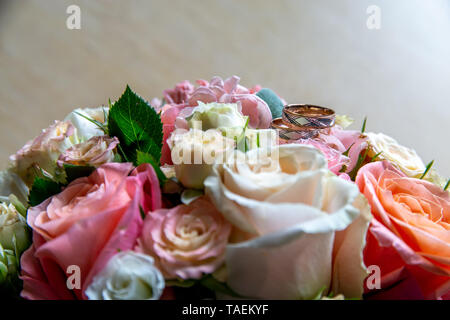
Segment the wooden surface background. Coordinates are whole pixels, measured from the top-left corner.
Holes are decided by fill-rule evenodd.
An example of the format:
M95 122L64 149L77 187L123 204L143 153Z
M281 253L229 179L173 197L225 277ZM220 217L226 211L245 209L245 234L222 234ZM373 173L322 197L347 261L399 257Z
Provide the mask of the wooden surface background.
M330 106L340 113L356 118L355 128L359 128L364 116L368 115L367 130L393 135L402 144L415 148L426 163L436 158L436 166L444 176L450 176L449 122L450 118L450 1L446 0L359 0L290 0L227 0L216 1L196 0L125 1L99 0L0 0L0 165L5 168L8 156L56 119L61 119L74 108L100 105L119 96L127 84L144 97L161 96L163 90L182 80L210 79L214 75L225 77L235 74L240 76L243 84L249 86L257 83L273 89L291 103L311 103ZM66 7L75 3L81 7L81 30L67 30L66 25ZM381 30L369 30L366 25L368 5L377 4L381 10Z

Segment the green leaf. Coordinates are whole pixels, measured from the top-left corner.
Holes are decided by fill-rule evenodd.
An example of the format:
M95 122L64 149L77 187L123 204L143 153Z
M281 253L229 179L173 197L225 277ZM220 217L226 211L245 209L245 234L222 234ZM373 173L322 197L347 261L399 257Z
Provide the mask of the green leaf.
M355 181L357 173L362 166L367 156L369 148L366 148L366 149L363 155L359 154L358 157L357 162L355 166L349 174L350 177L352 181Z
M30 206L35 206L39 204L50 197L60 192L62 188L62 184L59 183L46 178L36 177L30 191L29 197L28 201Z
M167 280L165 283L167 288L168 287L173 286L185 288L189 288L196 284L198 282L195 280L189 279L187 280L179 279L176 279L172 280Z
M381 151L379 152L372 157L370 161L371 162L372 162L380 156L383 152L384 151Z
M434 163L434 160L432 160L426 167L426 168L422 175L419 179L423 179L431 168Z
M443 189L445 192L447 190L450 184L450 179L449 179Z
M140 206L139 207L139 208L142 220L145 220L146 216L146 213L145 213L143 208Z
M240 135L236 137L235 138L236 149L241 151L243 152L247 152L249 149L249 144L248 140L246 136L246 132L248 125L249 121L249 117L247 117L246 122Z
M74 111L74 113L92 123L98 127L100 129L106 134L108 134L108 128L102 123L96 120L89 118L89 117L82 114L78 112ZM105 117L106 115L105 110L106 109L102 109L104 114ZM107 119L106 117L104 118Z
M137 153L137 159L136 164L139 165L144 163L148 163L152 165L160 182L160 185L164 185L165 181L166 182L167 178L160 168L159 163L159 161L157 161L153 158L151 154L142 152L138 150Z
M78 178L83 177L89 176L94 170L95 172L95 167L91 166L81 166L69 164L64 164L63 168L64 168L66 175L66 183L68 184Z
M256 97L257 96L267 103L272 114L272 118L278 118L282 116L283 103L281 99L272 90L268 88L264 88L262 89L256 93Z
M219 292L233 297L241 297L240 295L235 292L224 283L220 282L215 278L211 275L207 275L203 277L203 278L199 280L201 285L215 292Z
M343 153L341 154L348 157L350 149L352 148L355 143L352 143L347 150Z
M143 99L131 90L127 84L126 89L122 96L113 104L109 112L108 121L108 128L110 136L115 136L119 139L121 148L120 149L126 159L135 163L137 162L137 151L150 154L157 163L160 161L163 135L162 130L162 124L159 116L151 106Z
M363 123L361 131L362 134L365 132L366 128L367 117L365 117Z

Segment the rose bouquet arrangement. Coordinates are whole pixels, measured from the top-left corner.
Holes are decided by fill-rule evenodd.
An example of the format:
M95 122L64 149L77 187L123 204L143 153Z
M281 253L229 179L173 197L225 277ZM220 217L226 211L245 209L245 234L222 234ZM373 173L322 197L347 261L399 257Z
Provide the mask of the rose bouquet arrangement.
M239 77L234 76L224 80L216 76L210 81L198 80L196 86L185 80L148 103L128 87L118 100L97 108L76 109L63 120L55 122L10 157L9 167L0 173L0 290L3 295L28 299L173 299L186 297L202 299L218 298L253 299L445 299L450 297L450 195L447 182L429 165L425 165L417 153L382 133L366 132L366 120L361 131L346 129L352 121L348 116L338 115L327 126L299 138L287 138L273 125L284 113L287 103L270 89L256 86L249 89L239 84Z

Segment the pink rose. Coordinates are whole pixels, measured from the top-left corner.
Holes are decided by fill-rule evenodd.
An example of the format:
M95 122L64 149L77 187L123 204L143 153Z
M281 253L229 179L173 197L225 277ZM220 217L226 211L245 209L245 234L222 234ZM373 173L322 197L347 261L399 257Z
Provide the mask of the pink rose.
M162 109L161 116L161 121L163 125L163 144L161 152L161 162L160 160L161 165L167 164L171 165L173 164L171 158L171 152L169 147L167 143L167 139L168 139L175 128L175 124L178 117L181 111L187 107L185 104L175 105L166 104Z
M358 157L361 153L361 152L367 148L367 137L358 131L352 130L345 130L339 127L334 127L327 130L323 130L316 139L319 140L342 154L349 150L348 155L349 161L347 165L346 173L350 173L353 169L357 163Z
M198 82L201 85L193 91L188 100L189 106L197 106L199 100L204 103L216 102L225 103L241 103L243 115L249 116L249 126L252 128L264 129L269 128L272 119L272 115L268 106L264 101L254 94L259 87L252 88L251 90L239 85L240 78L236 76L232 76L224 81L219 77L215 77L209 82L203 80Z
M308 139L300 139L289 143L294 143L310 145L320 150L324 155L327 160L328 164L328 169L337 175L349 181L349 175L340 172L343 166L349 166L349 158L337 150L331 147L320 140Z
M450 194L430 182L408 177L387 161L381 161L364 165L359 171L356 179L356 183L369 202L374 219L372 221L367 234L367 243L364 254L365 265L376 265L380 268L381 278L381 290L365 290L372 298L391 299L436 299L444 295L450 295Z
M58 164L61 168L65 164L82 165L86 165L98 167L103 164L113 161L115 155L114 151L119 142L119 140L115 137L111 138L105 135L103 136L95 136L84 142L75 145L64 151L60 156L58 160Z
M191 115L193 109L197 106L199 101L205 103L217 102L222 103L240 103L242 114L249 116L249 126L252 128L265 129L269 128L272 118L271 112L267 104L255 94L262 88L258 85L248 89L238 84L241 79L235 75L225 80L217 76L212 78L210 82L203 80L197 80L198 87L194 89L193 85L186 81L181 82L176 85L174 89L168 89L164 91L164 96L167 104L155 110L161 110L161 120L163 124L163 144L161 160L161 164L172 164L170 153L170 149L166 142L175 128L181 128L188 129L185 118Z
M210 274L222 265L229 235L231 230L231 226L204 195L187 205L179 205L171 209L161 209L151 213L146 217L141 237L138 241L136 250L150 255L154 257L157 265L166 278L199 279L204 274Z
M25 282L21 296L28 299L85 299L84 291L98 272L103 268L110 258L120 250L125 251L133 248L140 233L143 221L140 212L140 207L146 212L161 208L161 197L158 180L152 167L147 164L139 166L130 173L132 165L128 163L110 163L101 166L88 177L79 178L71 183L60 193L46 200L38 206L28 209L27 223L33 228L33 244L21 257L22 274L21 279ZM74 265L80 267L81 288L69 290L66 284L68 267Z
M187 102L189 95L193 92L194 88L194 87L189 81L185 80L177 84L174 89L168 89L163 92L164 97L168 104L182 104Z

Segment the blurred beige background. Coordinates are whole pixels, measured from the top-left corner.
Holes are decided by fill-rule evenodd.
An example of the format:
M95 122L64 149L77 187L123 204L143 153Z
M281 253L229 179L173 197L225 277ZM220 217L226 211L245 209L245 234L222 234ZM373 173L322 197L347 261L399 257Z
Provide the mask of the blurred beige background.
M444 176L450 176L449 122L450 118L450 0L370 0L251 1L247 0L221 1L191 0L131 1L115 0L0 0L0 165L5 168L8 156L56 119L61 119L74 108L100 105L119 96L127 84L147 99L162 95L162 91L181 80L209 79L214 75L225 77L235 74L241 76L241 83L248 86L258 83L274 90L291 103L312 103L330 106L342 114L347 114L356 119L355 128L360 128L363 117L368 115L368 131L382 131L396 138L400 143L415 148L426 163L435 158L437 168ZM81 7L81 30L67 30L66 25L66 7L74 3ZM381 30L369 30L366 25L368 5L377 4L381 10Z

